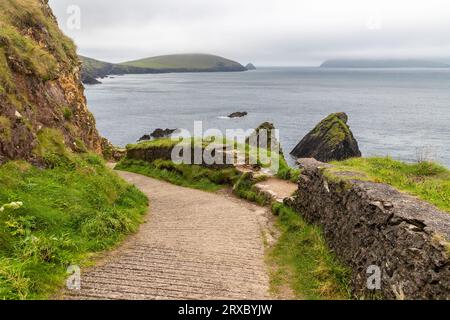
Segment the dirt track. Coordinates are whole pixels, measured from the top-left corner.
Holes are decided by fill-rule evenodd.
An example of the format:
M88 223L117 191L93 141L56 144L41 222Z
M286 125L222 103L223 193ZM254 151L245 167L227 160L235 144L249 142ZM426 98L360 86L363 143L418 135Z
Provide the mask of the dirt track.
M106 255L98 265L88 270L82 270L81 281L82 291L71 291L65 296L69 299L269 299L269 279L264 261L264 235L267 230L269 213L265 209L230 196L225 193L215 194L181 187L128 172L118 172L122 177L142 190L150 198L150 212L137 234L129 238L116 250Z

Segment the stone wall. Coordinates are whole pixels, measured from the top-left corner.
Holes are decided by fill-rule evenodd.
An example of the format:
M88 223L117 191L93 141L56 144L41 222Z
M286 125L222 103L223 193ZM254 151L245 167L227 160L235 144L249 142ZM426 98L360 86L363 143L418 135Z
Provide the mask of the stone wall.
M340 260L352 268L352 289L356 297L367 298L378 296L389 299L450 299L450 266L449 262L450 214L438 210L433 206L408 195L399 192L388 185L357 180L353 179L354 173L346 172L336 174L316 164L310 162L303 170L296 195L287 202L310 222L322 226L329 246L334 250ZM367 289L368 266L378 266L381 271L381 290L372 290Z
M148 147L140 147L128 148L126 154L126 159L140 160L148 162L152 162L156 160L163 160L172 161L172 152L175 146L150 146ZM225 153L223 147L217 147L215 152L222 153L222 163L207 164L202 160L201 166L206 167L212 169L218 169L231 168L235 166L232 164L226 164L226 151ZM203 148L193 146L191 150L191 162L188 164L194 164L194 158L196 147L201 149L199 152L203 153L205 149ZM182 156L182 151L179 155ZM213 157L215 154L213 152Z

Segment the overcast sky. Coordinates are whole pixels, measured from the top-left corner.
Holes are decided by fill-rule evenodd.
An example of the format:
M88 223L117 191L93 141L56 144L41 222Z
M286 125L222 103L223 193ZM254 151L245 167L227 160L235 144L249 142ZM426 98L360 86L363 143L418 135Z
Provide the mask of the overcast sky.
M117 62L170 53L213 53L245 63L252 62L258 65L316 65L327 59L376 57L383 58L423 58L450 62L450 1L446 0L255 0L123 0L119 1L103 0L49 0L64 32L74 39L78 46L80 54L108 61ZM69 28L68 22L74 27L73 15L66 13L71 4L81 9L81 29Z

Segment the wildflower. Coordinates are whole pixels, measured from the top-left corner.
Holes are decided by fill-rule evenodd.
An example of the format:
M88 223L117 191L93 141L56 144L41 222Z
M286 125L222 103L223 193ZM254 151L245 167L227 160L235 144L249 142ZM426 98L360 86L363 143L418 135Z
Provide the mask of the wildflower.
M23 202L11 202L11 203L3 205L4 206L0 207L0 212L2 212L6 209L9 209L16 210L23 206Z

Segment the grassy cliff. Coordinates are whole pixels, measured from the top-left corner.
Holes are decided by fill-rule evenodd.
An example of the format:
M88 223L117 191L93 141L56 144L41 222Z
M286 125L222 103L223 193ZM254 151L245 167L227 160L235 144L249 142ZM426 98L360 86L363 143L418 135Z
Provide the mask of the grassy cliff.
M87 106L79 73L80 67L74 43L60 31L53 13L45 0L1 0L0 6L0 163L10 159L21 159L39 162L39 157L35 152L39 146L38 135L43 128L53 128L59 131L63 136L67 147L73 150L90 150L99 154L102 149L102 140L95 127L95 121Z
M92 254L114 246L126 235L136 230L147 207L147 198L135 188L122 181L117 175L107 168L99 155L106 143L98 134L93 116L88 110L80 77L80 65L74 43L59 30L54 16L46 0L0 0L0 299L17 299L46 298L63 286L67 267L71 265L85 266L91 260Z
M151 68L144 68L132 66L116 64L106 62L82 56L79 56L82 64L81 73L81 79L83 83L89 84L93 84L100 83L96 78L103 78L109 75L138 74L145 74L162 73L162 71L157 69Z
M246 71L245 67L234 61L213 55L205 54L175 54L173 55L167 55L154 57L122 63L124 65L145 68L151 68L168 71Z

